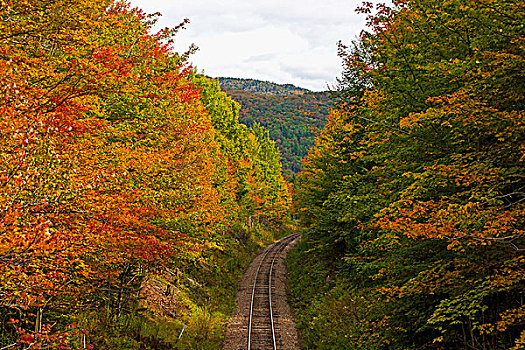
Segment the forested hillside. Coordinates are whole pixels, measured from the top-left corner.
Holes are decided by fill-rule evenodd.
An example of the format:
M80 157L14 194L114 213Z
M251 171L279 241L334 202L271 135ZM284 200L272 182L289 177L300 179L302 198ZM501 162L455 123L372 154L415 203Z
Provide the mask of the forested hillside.
M262 81L253 79L229 78L219 77L218 79L221 87L233 90L239 90L267 95L274 95L285 96L300 95L311 92L309 90L297 87L291 84L278 84L266 81Z
M172 51L170 44L179 27L151 33L155 17L114 0L66 1L16 0L0 3L0 98L0 348L5 349L190 349L219 346L227 314L232 309L238 275L260 243L272 240L272 229L281 226L288 214L290 199L287 183L282 179L279 152L262 127L249 128L238 123L239 106L222 92L216 82L196 75L184 56ZM184 338L176 339L184 328Z
M354 42L340 46L340 55L344 62L342 77L339 82L338 103L309 153L297 181L297 209L301 215L303 241L289 262L299 324L307 349L521 349L525 348L525 164L525 3L519 0L478 0L444 1L409 0L394 1L394 7L365 3L359 11L368 15L368 29Z
M301 161L306 155L308 149L314 145L315 131L323 127L331 102L330 92L316 93L289 85L281 85L253 80L225 78L218 78L224 91L242 106L239 115L239 121L248 126L259 124L267 129L272 140L275 140L281 152L284 175L291 179L301 168Z

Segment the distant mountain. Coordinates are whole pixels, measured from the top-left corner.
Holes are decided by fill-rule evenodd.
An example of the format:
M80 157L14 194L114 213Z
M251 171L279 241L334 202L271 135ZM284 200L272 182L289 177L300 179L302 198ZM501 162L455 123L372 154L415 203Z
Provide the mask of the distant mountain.
M265 127L269 132L272 139L275 140L281 152L284 175L290 179L301 169L301 161L307 154L308 149L314 144L315 135L314 131L323 127L331 102L329 92L314 92L288 84L284 85L250 79L224 78L217 78L222 88L228 95L241 104L239 121L248 126L258 123Z
M229 78L222 78L218 78L220 86L234 90L241 90L249 92L283 96L300 95L310 92L309 90L297 87L291 84L278 84L270 82L251 79Z

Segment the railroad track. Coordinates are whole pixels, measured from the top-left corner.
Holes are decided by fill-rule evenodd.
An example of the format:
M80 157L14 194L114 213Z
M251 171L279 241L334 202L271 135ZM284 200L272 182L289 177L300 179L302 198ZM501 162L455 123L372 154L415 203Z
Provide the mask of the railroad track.
M247 269L240 283L236 301L236 307L228 326L223 347L224 350L299 350L297 332L291 311L286 299L286 269L282 260L289 248L300 235L296 234L286 237L269 246L256 257Z
M263 253L254 277L252 286L250 308L247 329L247 341L246 348L249 350L276 350L281 349L279 331L279 315L273 306L272 297L273 291L275 287L273 281L275 272L274 267L277 259L282 256L282 251L300 235L295 234L286 237L269 246Z

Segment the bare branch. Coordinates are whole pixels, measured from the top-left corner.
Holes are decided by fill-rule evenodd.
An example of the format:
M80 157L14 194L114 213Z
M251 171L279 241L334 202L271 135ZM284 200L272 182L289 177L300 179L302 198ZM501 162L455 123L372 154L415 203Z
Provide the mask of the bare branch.
M517 246L514 242L514 240L518 239L518 236L514 235L507 236L503 237L486 237L466 234L459 231L451 231L455 233L460 233L461 235L456 237L444 236L442 237L450 241L458 241L462 239L473 239L477 240L493 242L510 245L514 249L518 252L522 252L525 251L525 248L521 248Z
M520 196L522 197L519 201L512 203L505 207L506 208L511 206L524 200L525 200L525 193L521 192L514 192L504 195L495 197L488 200L479 204L480 205L485 205L490 203L499 199L502 199L514 196Z

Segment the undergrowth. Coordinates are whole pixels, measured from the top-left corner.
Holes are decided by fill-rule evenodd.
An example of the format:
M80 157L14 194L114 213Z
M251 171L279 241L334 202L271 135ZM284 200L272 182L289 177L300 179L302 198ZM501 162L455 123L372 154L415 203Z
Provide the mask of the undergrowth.
M220 248L211 250L199 260L179 270L180 274L170 280L167 276L151 275L144 279L150 279L170 292L176 305L168 313L159 306L150 301L151 296L138 298L126 314L116 315L109 310L86 311L76 316L78 327L85 331L87 348L105 350L148 349L211 350L221 349L229 317L233 311L239 282L245 269L259 250L266 245L289 233L286 229L270 230L258 226L249 232L240 230L238 234ZM78 342L79 348L83 348L84 339L80 337ZM159 295L157 299L167 298L165 295Z
M294 310L301 349L346 349L348 344L348 339L344 337L345 329L350 325L340 321L346 319L340 314L344 308L340 304L350 297L350 293L344 284L336 281L334 267L330 265L329 261L318 255L306 241L302 240L289 252L286 262L290 279L291 297L291 305Z

